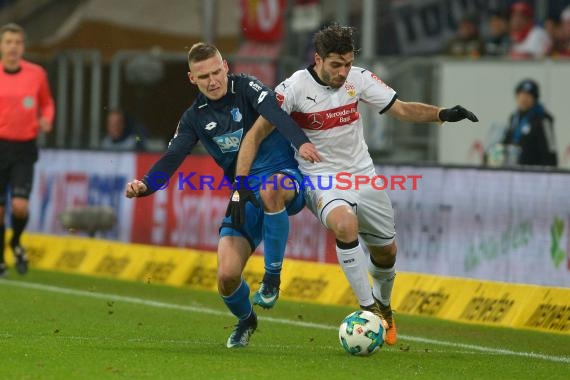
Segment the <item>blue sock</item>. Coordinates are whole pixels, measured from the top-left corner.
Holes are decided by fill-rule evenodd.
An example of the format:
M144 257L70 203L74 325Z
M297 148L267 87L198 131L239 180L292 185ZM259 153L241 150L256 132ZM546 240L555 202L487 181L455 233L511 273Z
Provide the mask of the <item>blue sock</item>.
M263 227L264 255L264 262L265 274L264 278L271 282L279 284L280 280L280 275L286 247L289 231L289 218L285 208L277 213L269 213L265 212L264 216Z
M245 319L249 317L252 311L252 305L249 299L250 292L250 288L243 278L242 278L241 282L237 289L229 296L222 296L224 302L228 308L237 318L241 320Z

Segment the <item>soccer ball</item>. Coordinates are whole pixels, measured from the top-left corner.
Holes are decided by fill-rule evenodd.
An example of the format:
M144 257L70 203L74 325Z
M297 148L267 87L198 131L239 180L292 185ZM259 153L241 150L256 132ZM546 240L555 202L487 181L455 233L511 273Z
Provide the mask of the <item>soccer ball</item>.
M370 355L375 352L383 345L385 337L386 331L385 327L381 318L371 312L361 310L352 313L345 317L340 326L339 331L339 339L342 346L350 355L366 356Z

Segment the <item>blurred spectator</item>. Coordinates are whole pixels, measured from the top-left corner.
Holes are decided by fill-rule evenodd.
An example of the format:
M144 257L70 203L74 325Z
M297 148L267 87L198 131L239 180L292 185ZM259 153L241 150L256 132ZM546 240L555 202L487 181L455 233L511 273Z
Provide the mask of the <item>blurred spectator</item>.
M554 129L554 120L552 116L539 101L539 86L533 79L525 79L518 84L515 89L517 109L510 117L509 125L502 143L505 145L507 153L507 162L516 163L523 165L556 166L558 162ZM516 154L515 158L511 157Z
M570 4L562 12L560 16L560 23L555 37L553 51L553 55L561 56L570 57Z
M509 24L508 12L500 10L496 10L491 13L489 20L489 30L490 34L485 43L485 55L500 56L507 55L510 47Z
M559 25L558 18L550 17L548 17L544 22L544 28L552 43L553 48L556 40L557 40L559 32Z
M552 43L546 31L539 26L534 24L534 15L533 10L530 5L525 2L521 1L515 3L511 6L510 23L510 34L512 43L510 53L511 57L516 58L538 58L542 57L548 53L552 47Z
M458 57L472 57L476 58L480 56L484 53L484 41L480 38L479 31L479 23L478 18L474 15L469 15L464 17L463 17L459 23L457 32L455 37L448 42L445 52L448 55Z
M110 110L107 116L106 126L107 134L101 144L101 148L105 150L124 151L134 150L139 151L145 150L144 142L140 135L141 128L134 122L121 110Z

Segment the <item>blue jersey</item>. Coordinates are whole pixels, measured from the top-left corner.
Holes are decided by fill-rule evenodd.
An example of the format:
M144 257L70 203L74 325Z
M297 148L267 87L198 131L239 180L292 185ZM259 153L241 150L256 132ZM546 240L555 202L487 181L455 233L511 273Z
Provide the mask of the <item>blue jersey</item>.
M153 166L144 178L147 179L158 172L171 176L199 141L223 170L225 175L230 181L234 181L237 156L242 140L260 114L276 126L287 124L290 128L294 123L279 105L273 91L251 76L230 74L228 78L228 91L221 99L212 101L200 93L192 105L185 112L180 120L174 136L170 142L167 152ZM250 171L250 175L272 174L282 169L298 168L291 144L278 130L274 130L262 143ZM303 134L301 138L291 139L297 147L308 140Z

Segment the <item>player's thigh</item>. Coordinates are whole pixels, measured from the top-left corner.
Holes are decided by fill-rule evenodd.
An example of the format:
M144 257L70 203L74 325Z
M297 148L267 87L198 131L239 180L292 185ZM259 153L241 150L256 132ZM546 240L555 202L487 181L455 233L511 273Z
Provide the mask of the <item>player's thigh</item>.
M18 198L29 199L32 191L32 187L34 180L34 166L38 158L38 149L34 140L21 142L13 143L10 148L13 154L13 160L10 169L10 182L11 194L13 198Z
M324 226L328 228L327 221L328 217L332 211L340 207L348 206L356 212L358 201L358 195L352 191L344 190L340 190L333 187L330 189L323 189L306 187L304 193L307 206L311 211Z
M250 202L246 203L245 220L241 225L235 225L232 221L231 216L227 216L223 218L220 230L220 237L222 238L226 236L243 237L249 243L251 252L255 250L262 240L263 218L264 211L262 207L256 207ZM261 202L258 192L254 192L259 202Z
M13 164L10 169L9 179L11 190L11 194L13 198L20 198L28 200L32 190L34 175L34 167L35 163L28 160L24 160Z
M366 186L360 190L357 212L359 225L359 234L366 244L372 246L387 246L393 243L396 235L394 217L394 213L391 201L387 193L383 190L377 190L370 186Z
M295 169L284 169L279 172L284 176L280 182L282 184L283 188L290 192L290 198L287 199L286 203L286 207L288 215L294 215L300 212L304 208L306 203L304 193L301 189L301 185L303 180L303 177L299 170Z

